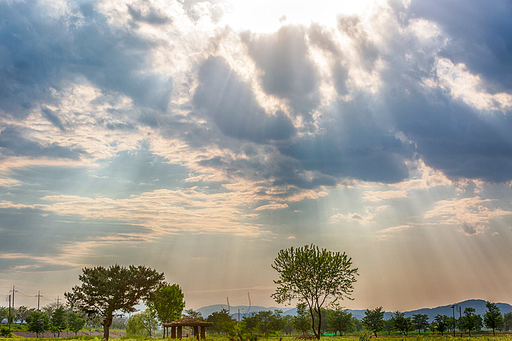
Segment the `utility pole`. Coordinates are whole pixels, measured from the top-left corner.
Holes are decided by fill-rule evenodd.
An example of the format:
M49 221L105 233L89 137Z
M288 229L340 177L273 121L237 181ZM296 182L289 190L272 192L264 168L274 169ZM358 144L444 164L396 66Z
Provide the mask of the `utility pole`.
M11 295L8 296L9 304L9 309L8 320L9 332L11 329Z
M59 304L60 300L59 295L58 296L55 300L57 301L57 310L59 308Z
M40 291L38 291L38 293L35 297L39 298L38 299L37 303L38 301L37 308L38 306L37 310L40 311L40 298L43 297L40 293Z
M9 291L12 292L12 307L14 310L15 306L14 301L15 292L19 292L16 290L15 291L15 287L13 284L13 289Z

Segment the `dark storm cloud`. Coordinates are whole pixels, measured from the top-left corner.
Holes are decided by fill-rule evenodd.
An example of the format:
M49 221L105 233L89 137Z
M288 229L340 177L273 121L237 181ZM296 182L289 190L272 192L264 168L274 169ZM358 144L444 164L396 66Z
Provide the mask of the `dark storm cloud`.
M292 109L307 120L311 119L310 114L319 104L319 93L318 87L319 79L316 68L310 59L309 50L305 40L306 30L300 26L283 26L276 33L258 35L247 32L242 33L242 40L247 46L249 55L255 62L261 73L262 88L266 93L286 100Z
M0 82L0 110L15 117L24 117L32 107L55 102L59 100L53 96L52 89L60 90L79 76L83 76L103 90L119 92L132 98L135 103L158 110L166 110L171 90L171 81L167 78L148 72L148 53L155 45L132 32L114 28L108 24L106 17L96 11L93 3L84 2L79 6L71 9L70 13L49 21L44 7L35 1L0 3ZM54 117L46 115L53 124L57 123Z
M427 97L423 94L410 88L408 92L394 92L395 97L389 96L389 107L393 114L398 128L416 144L418 152L426 164L441 171L451 178L461 178L480 179L491 182L504 182L512 179L512 123L510 113L492 112L484 114L461 102L452 100L444 91L434 92Z
M274 114L267 114L263 108L258 104L249 85L243 82L239 77L229 66L223 58L211 56L201 64L198 76L199 84L193 96L193 103L195 107L205 112L212 117L216 125L225 135L239 139L244 139L258 143L262 143L272 140L286 140L295 134L295 129L291 121L283 112L279 111Z
M39 157L62 158L77 160L88 154L81 148L75 148L61 147L58 143L54 142L50 144L42 144L24 137L24 133L16 127L12 126L7 126L0 133L0 148L3 155L12 156L28 156Z
M363 97L359 97L349 102L339 102L336 108L336 112L324 125L324 133L302 137L289 146L279 148L282 153L299 161L304 169L318 171L326 175L338 178L350 178L362 180L389 183L400 182L408 177L408 171L404 161L412 156L409 146L403 143L390 131L383 127L376 115L366 106L367 100Z
M422 18L437 23L450 37L450 41L441 54L449 58L455 63L464 63L470 71L483 77L486 82L486 90L492 92L512 92L512 19L512 2L508 0L485 1L471 0L462 2L446 0L425 1L413 0L406 12L412 18Z

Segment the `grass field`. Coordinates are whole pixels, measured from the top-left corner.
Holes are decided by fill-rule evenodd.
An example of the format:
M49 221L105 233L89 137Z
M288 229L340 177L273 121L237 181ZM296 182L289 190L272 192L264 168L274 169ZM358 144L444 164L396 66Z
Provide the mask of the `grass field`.
M415 335L406 337L400 336L387 336L371 337L376 341L400 341L406 339L409 341L512 341L512 335L501 335L494 337L491 335L468 336L460 337L461 336L453 337L452 335L438 336L429 336L431 335L419 336ZM154 338L138 336L125 336L127 337L111 338L110 341L157 341L162 338ZM321 338L321 341L358 341L360 340L359 336L353 335L355 336L325 336ZM296 340L294 336L272 336L267 338L263 337L258 338L259 341L281 341L294 341ZM61 338L56 340L69 340L99 341L103 340L99 337L89 336L76 336L78 337ZM0 341L30 341L35 341L35 338L27 338L14 336L11 338L0 338ZM229 341L228 337L222 336L214 335L206 337L206 341ZM53 341L57 341L53 338L40 338L37 340ZM194 339L190 337L188 338L183 338L184 341L193 341Z

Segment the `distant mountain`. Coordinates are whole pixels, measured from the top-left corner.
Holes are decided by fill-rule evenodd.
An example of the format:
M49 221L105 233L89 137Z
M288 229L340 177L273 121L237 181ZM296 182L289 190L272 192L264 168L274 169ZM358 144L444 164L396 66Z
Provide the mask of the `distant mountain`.
M238 313L240 308L240 315L241 319L246 313L256 313L265 310L272 310L279 309L283 311L283 315L296 315L296 308L282 309L284 308L254 306L250 307L246 306L230 306L230 313L233 318L238 319ZM454 311L451 307L453 304L431 308L425 308L404 312L406 317L409 317L415 314L426 314L431 322L437 314L443 315L452 316ZM478 299L473 299L455 303L461 307L461 314L467 306L475 309L475 313L483 316L487 310L485 305L487 301ZM197 309L197 311L201 312L204 318L210 315L212 312L219 311L224 308L228 309L228 305L213 305ZM505 303L496 303L502 314L512 312L512 305ZM355 317L361 320L364 316L366 310L354 310L348 309L347 311L351 313ZM385 312L384 319L388 319L391 318L393 312ZM455 310L456 317L460 316L456 310Z

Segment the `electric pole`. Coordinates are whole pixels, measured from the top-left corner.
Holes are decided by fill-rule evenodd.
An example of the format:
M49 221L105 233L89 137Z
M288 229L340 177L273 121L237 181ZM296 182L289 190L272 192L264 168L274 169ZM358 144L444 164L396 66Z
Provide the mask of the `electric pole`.
M8 322L9 330L10 332L11 326L11 295L8 296L9 303L9 307Z
M40 311L40 298L43 297L40 293L40 291L38 291L38 293L35 297L39 298L38 299L37 303L38 301L37 308L38 306L37 310Z
M57 301L57 310L59 308L59 304L60 300L59 295L58 296L55 300Z
M12 292L12 307L14 310L15 306L14 301L15 292L19 292L16 290L15 291L15 287L13 284L13 289L9 291Z

